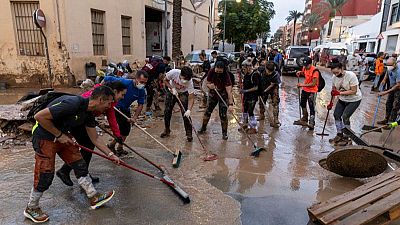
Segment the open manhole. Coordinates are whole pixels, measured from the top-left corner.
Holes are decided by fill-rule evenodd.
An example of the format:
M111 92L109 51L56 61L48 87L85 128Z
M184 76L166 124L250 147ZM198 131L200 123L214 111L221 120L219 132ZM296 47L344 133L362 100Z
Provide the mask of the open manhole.
M326 159L323 159L319 161L320 166L332 172L345 177L360 178L365 178L375 176L380 174L386 170L387 166L387 162L385 158L379 153L374 151L370 148L361 146L350 146L342 149L335 150L328 155Z

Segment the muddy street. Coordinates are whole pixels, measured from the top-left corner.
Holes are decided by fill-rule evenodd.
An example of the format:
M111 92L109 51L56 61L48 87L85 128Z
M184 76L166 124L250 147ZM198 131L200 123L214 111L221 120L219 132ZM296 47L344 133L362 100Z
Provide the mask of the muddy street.
M101 191L114 189L116 193L113 199L103 207L97 210L91 210L84 194L73 177L74 187L66 187L56 176L51 187L42 197L41 206L50 216L49 224L216 224L287 225L308 224L309 218L306 209L314 203L322 201L351 190L369 180L344 178L325 170L318 164L319 160L326 157L334 149L327 140L335 135L334 121L332 111L329 117L326 131L331 136L322 138L314 133L321 132L330 96L331 78L329 71L321 69L326 81L326 88L317 96L317 115L315 132L292 124L299 116L298 109L297 78L293 76L284 76L280 95L280 121L282 125L279 129L270 127L268 120L260 121L257 134L251 135L258 145L267 149L257 158L249 156L254 147L239 130L233 116L229 116L228 141L223 140L217 109L213 114L206 133L200 137L210 151L218 155L218 160L210 162L202 161L203 152L195 135L192 143L186 142L182 118L178 111L173 114L170 137L163 139L158 138L164 128L163 119L154 117L145 122L146 130L171 149L180 149L184 154L180 167L176 169L171 166L172 156L139 130L134 128L127 140L128 144L158 163L166 167L169 175L190 195L191 203L185 204L166 186L162 183L116 165L96 156L90 167L91 173L100 177L100 183L94 185ZM33 224L22 215L28 200L33 181L34 153L30 141L23 145L0 149L0 224ZM366 81L361 86L364 97L360 106L352 118L352 128L359 134L363 125L371 123L376 102L376 96L370 93L371 83ZM122 159L134 166L157 174L157 170L135 155L131 153ZM9 90L0 94L0 104L14 103L21 95ZM365 136L368 141L378 145L382 144L388 131L381 133L373 133ZM199 102L196 102L192 117L195 127L200 128L203 111L198 108ZM394 148L400 144L398 130L389 139L388 146ZM241 109L238 91L235 89L235 113L239 116ZM378 120L382 120L384 113L384 104L381 104ZM111 138L104 133L102 137L107 143ZM56 169L62 165L59 157L56 162ZM17 91L25 94L26 89ZM257 103L256 116L259 111Z

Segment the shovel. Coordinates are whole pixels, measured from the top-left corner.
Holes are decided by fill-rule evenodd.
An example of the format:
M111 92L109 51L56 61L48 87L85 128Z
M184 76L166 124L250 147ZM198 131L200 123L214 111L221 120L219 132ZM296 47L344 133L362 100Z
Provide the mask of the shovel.
M234 113L232 113L232 115L237 123L245 134L249 141L252 143L255 150L250 154L251 156L258 157L261 151L264 150L265 150L265 148L259 147L257 147L255 143L251 138L249 134L248 134L240 123L238 119ZM217 94L220 99L227 108L229 107L225 100L222 97L218 91L219 90L214 89L214 90Z

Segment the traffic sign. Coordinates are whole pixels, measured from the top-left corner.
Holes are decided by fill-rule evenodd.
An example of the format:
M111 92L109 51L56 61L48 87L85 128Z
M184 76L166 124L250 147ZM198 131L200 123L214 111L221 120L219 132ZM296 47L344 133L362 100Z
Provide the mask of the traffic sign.
M39 28L44 28L46 24L46 21L45 16L42 10L40 9L36 9L33 14L33 18L35 25Z
M381 40L385 38L383 36L381 32L377 37L377 39Z

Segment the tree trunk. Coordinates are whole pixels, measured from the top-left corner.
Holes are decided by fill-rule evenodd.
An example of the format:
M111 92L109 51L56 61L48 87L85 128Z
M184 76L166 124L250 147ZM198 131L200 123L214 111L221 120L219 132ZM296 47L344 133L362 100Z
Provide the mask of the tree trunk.
M313 31L311 30L310 29L308 34L309 38L309 46L311 46L311 39L312 41L311 36Z
M292 40L292 45L294 45L295 38L296 32L296 26L297 20L295 17L294 21L293 30L294 28Z
M182 11L182 0L173 0L173 8L172 35L172 57L175 62L180 55L181 49L181 37L182 29L181 25Z

